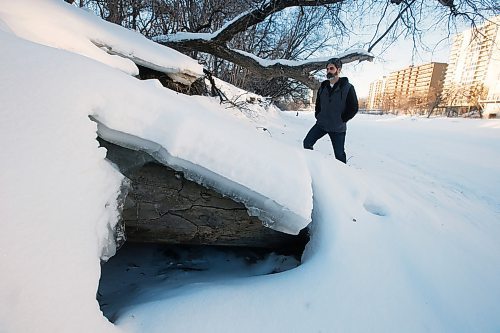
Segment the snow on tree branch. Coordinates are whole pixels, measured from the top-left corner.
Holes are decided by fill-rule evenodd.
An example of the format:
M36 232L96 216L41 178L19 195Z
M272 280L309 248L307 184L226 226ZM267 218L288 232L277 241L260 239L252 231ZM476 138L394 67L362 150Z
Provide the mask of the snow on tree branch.
M296 61L281 59L270 60L260 58L250 53L239 50L231 49L225 45L210 39L204 39L200 38L188 39L187 34L183 34L184 38L173 41L160 41L160 43L176 49L180 51L194 51L204 52L226 60L246 68L256 75L265 78L288 77L296 80L304 84L311 89L315 89L319 86L319 82L311 74L312 71L316 71L324 68L327 60L334 56L340 58L344 63L348 63L356 61L373 60L373 55L363 50L354 50L327 57L300 61ZM194 34L195 37L201 34Z

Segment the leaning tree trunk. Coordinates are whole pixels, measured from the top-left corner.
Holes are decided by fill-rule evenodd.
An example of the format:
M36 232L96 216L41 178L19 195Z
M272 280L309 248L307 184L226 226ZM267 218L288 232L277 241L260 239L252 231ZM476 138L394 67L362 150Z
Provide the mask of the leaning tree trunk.
M131 186L126 197L122 215L127 240L133 242L233 246L257 247L297 253L301 253L308 239L305 231L297 236L287 234L265 227L257 217L249 216L245 206L214 191L197 184L184 178L183 174L157 162L148 154L124 148L99 139L101 145L107 149L107 158L116 164L124 175L130 180Z

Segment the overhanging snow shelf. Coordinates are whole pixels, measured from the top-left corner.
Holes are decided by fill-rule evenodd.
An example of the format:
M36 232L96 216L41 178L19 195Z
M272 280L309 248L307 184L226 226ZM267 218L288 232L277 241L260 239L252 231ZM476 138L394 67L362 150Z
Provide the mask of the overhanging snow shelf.
M297 235L290 235L265 227L257 217L249 215L244 205L185 178L183 174L157 162L149 155L143 152L129 149L98 139L107 150L107 158L118 166L120 170L130 181L130 187L123 210L122 219L125 225L126 236L129 242L176 244L232 246L261 248L296 253L301 253L308 239L304 233Z

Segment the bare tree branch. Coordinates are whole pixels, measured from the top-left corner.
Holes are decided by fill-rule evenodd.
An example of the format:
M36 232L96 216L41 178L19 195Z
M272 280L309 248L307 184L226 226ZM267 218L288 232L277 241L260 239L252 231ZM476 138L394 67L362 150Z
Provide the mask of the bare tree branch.
M401 10L399 14L389 27L386 30L368 49L368 52L372 52L371 51L377 43L379 43L390 31L401 18L404 13L405 12L406 12L415 1L416 0L413 0L409 3L408 3L406 7L402 10ZM403 1L399 1L398 4L402 2Z
M163 44L181 51L192 50L207 53L226 60L243 67L249 70L255 75L265 78L287 77L292 78L304 84L311 89L315 89L319 86L319 82L309 73L324 68L328 58L316 59L304 61L275 60L271 61L259 58L248 53L241 51L230 49L226 45L209 40L199 39L191 39L172 43L170 42L160 42ZM362 51L354 51L339 56L343 63L348 63L356 61L372 60L374 56Z
M219 42L226 42L233 38L236 34L244 31L250 27L264 21L269 16L286 8L300 6L321 6L343 2L344 0L272 0L274 1L265 2L261 7L243 14L234 19L221 30L214 39Z
M307 65L294 66L277 63L272 66L263 66L259 60L230 49L226 44L236 35L263 21L270 16L286 8L300 6L307 7L322 6L341 3L347 0L272 0L262 4L257 8L243 13L232 20L215 33L193 34L178 34L157 38L157 42L183 52L194 51L204 52L234 63L255 72L255 74L267 78L285 76L295 79L310 87L317 87L317 81L311 78L310 71L322 69L324 64L311 62ZM405 8L401 10L398 16L385 32L369 47L368 52L372 50L374 46L384 38L416 0L408 2L401 0L391 0L391 3L398 4L405 3ZM357 60L372 60L373 56L356 52L354 56L349 56L342 60L346 63ZM449 6L449 1L441 4Z

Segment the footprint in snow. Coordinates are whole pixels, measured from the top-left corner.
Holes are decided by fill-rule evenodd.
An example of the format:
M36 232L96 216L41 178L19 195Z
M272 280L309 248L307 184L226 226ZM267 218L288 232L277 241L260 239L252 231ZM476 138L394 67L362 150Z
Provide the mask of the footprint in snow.
M371 200L367 200L363 205L366 210L371 213L378 216L385 216L389 215L389 212L387 208L380 204L376 203L375 202Z

